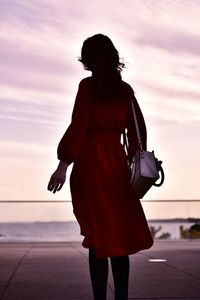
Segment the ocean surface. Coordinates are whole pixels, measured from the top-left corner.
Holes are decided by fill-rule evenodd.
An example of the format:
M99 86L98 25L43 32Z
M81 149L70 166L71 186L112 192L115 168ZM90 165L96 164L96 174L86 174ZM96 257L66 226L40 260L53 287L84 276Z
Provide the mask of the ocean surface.
M35 222L27 223L29 222L17 223L0 223L0 242L6 242L17 241L24 242L28 241L41 242L53 241L57 242L62 241L82 241L84 237L80 235L80 229L78 223L74 221L69 221L67 222ZM155 222L149 222L149 226L154 228L158 232L155 234L155 238L160 239L169 239L176 240L180 238L180 232L179 227L182 225L184 229L188 229L194 223L188 222L167 222L157 221Z

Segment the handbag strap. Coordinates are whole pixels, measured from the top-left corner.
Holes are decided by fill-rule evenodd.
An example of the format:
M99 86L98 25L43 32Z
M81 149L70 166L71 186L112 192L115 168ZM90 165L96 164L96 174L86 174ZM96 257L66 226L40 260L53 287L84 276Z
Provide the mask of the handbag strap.
M131 96L131 105L133 116L135 126L136 130L137 139L140 150L143 151L143 146L140 133L139 127L137 119L133 100L134 102L132 95ZM123 133L123 144L125 147L127 154L128 152L128 144L126 130Z
M135 126L136 130L137 137L138 143L139 146L141 151L143 151L143 146L140 133L139 127L136 115L136 113L134 105L134 100L132 96L131 98L131 104L134 121ZM161 165L162 163L162 161L161 161L156 158L155 157L157 169L160 174L159 173L160 182L158 183L154 183L154 186L158 187L162 185L164 181L165 177L163 169ZM126 129L123 133L123 143L128 154L128 142L127 140Z
M133 101L133 98L131 98L131 104L133 115L135 125L137 137L138 144L140 148L140 150L143 150L143 146L140 133L139 127L138 123L135 109Z
M161 165L162 163L162 161L160 161L156 158L155 157L158 172L160 176L159 177L160 181L158 184L156 180L155 184L154 182L154 186L159 187L162 185L165 179L165 176L164 171Z

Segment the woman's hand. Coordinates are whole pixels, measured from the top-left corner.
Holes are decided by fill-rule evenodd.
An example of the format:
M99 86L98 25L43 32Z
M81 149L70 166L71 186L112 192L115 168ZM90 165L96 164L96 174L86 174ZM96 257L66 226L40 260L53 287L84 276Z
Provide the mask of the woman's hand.
M66 162L60 161L60 162L56 170L52 175L49 181L47 189L50 191L54 191L52 192L55 193L61 189L65 182L66 178L66 173L68 165Z

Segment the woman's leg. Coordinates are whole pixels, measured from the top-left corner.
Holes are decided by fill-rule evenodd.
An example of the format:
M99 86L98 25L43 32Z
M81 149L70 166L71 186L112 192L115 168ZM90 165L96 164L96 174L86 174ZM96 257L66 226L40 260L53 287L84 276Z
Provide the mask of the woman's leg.
M96 258L95 250L93 249L89 249L89 265L91 280L93 291L94 296L94 300L106 300L107 294L107 289L108 269L108 258Z
M118 257L111 257L111 264L114 282L115 292L115 300L128 300L128 291L129 273L130 267L129 256L120 256Z

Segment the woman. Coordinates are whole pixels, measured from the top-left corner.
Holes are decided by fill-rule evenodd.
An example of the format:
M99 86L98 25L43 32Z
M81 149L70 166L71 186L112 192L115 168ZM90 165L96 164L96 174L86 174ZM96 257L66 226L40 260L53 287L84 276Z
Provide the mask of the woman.
M85 40L82 47L80 62L82 63L85 69L92 72L92 76L84 79L80 82L72 115L72 121L61 140L57 150L59 162L58 167L51 177L48 186L48 190L56 192L61 189L65 181L68 164L74 163L70 179L70 185L72 198L73 210L84 238L82 246L89 249L89 263L91 280L93 289L94 299L106 299L108 271L108 260L110 256L115 289L115 300L128 300L129 259L129 255L152 246L153 242L140 202L129 182L129 172L128 163L134 155L138 148L135 128L131 108L131 98L134 102L142 137L144 148L146 148L146 128L142 114L131 87L122 80L120 72L125 65L119 61L119 55L111 40L106 35L98 34ZM119 139L127 127L129 144L128 157Z

